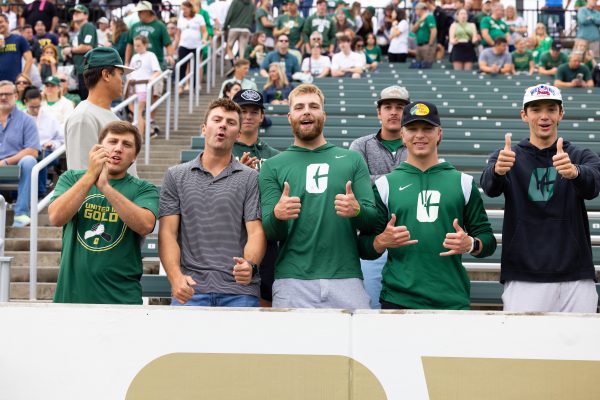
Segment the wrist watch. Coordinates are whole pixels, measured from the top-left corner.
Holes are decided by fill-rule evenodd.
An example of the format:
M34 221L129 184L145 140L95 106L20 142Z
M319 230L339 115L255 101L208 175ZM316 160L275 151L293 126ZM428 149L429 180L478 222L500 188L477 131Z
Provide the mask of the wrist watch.
M475 253L479 251L480 249L480 244L479 240L477 240L474 236L473 239L473 243L472 250L468 253Z
M246 260L246 261L252 268L252 277L254 277L257 273L258 275L259 269L258 265L249 260Z

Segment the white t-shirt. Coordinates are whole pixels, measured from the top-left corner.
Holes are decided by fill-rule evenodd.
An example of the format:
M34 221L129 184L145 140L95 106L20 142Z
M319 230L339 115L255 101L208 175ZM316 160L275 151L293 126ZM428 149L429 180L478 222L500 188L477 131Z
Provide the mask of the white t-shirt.
M219 27L222 29L230 6L232 1L233 0L226 0L224 1L220 0L215 1L207 7L207 10L214 26L215 19L219 21Z
M391 29L392 33L396 28L400 31L400 35L393 38L390 42L388 50L388 53L397 54L404 54L408 53L408 48L409 26L407 20L401 20L396 27Z
M99 46L104 46L107 41L108 43L108 32L110 31L103 31L99 29L96 29L97 33L97 42Z
M64 138L63 129L55 117L47 112L47 110L42 107L39 112L37 117L30 116L35 119L38 130L40 142L40 145L44 145L48 142L52 142L52 148L55 149L64 144Z
M179 46L184 47L188 49L195 49L201 46L202 40L201 27L206 25L203 17L199 14L195 14L193 18L189 19L182 16L178 18L177 28L181 30Z
M161 70L158 60L155 54L151 51L147 51L142 54L135 54L132 58L129 67L136 69L128 75L128 79L135 80L150 80L153 73ZM136 93L145 93L146 91L147 83L136 85Z
M51 105L48 104L47 101L43 101L41 110L53 116L57 120L61 127L63 127L66 120L70 115L73 111L75 107L72 101L63 96L58 101Z
M352 68L359 67L363 68L364 64L360 55L354 52L352 52L347 56L341 51L333 55L331 66L332 70L337 70L343 68Z
M307 72L314 76L317 76L321 74L325 68L331 68L331 61L328 56L321 55L317 60L311 57L308 57L303 60L301 69L303 72Z

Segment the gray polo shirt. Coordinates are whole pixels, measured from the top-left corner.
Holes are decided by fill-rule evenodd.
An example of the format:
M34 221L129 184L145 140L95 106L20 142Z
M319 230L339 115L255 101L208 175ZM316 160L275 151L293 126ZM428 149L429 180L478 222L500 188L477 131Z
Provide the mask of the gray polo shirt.
M259 296L260 277L255 276L250 285L245 286L237 284L232 274L234 264L233 257L243 257L243 251L247 241L246 221L261 220L261 212L258 182L258 172L240 163L233 158L231 162L216 178L202 166L200 156L191 161L168 168L161 190L159 209L159 217L171 215L180 215L178 241L181 251L181 272L191 276L197 284L195 288L196 293L242 294Z
M408 153L405 146L401 146L394 154L381 144L381 129L376 133L361 137L353 141L350 146L350 149L359 152L363 157L368 166L372 185L380 177L389 173L397 167L401 162L406 160Z

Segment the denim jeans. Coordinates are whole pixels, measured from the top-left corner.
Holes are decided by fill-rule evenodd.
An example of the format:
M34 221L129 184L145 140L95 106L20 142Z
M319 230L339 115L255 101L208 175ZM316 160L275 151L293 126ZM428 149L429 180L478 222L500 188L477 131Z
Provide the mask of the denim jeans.
M202 293L195 293L190 300L184 304L179 303L175 298L172 298L171 306L194 306L217 307L259 307L259 301L258 297L250 295L235 295L231 294L209 293L206 294Z
M20 176L17 199L14 211L15 216L22 215L29 215L29 214L31 183L31 172L33 168L37 163L37 159L29 155L22 158L18 163L20 170Z
M387 251L381 255L381 257L375 260L361 260L361 267L363 275L363 279L364 286L371 300L370 303L372 309L380 309L381 307L379 300L382 287L382 270L387 260Z
M46 192L46 183L48 175L48 168L51 166L55 166L59 165L59 159L55 159L55 160L45 167L39 172L38 185L38 193L43 196ZM53 150L48 149L44 149L42 153L44 158L52 154Z

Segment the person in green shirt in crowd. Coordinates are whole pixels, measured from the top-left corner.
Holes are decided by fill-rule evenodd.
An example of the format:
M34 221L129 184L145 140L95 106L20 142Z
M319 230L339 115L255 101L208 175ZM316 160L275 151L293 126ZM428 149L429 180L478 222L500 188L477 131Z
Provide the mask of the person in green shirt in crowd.
M271 0L260 0L259 6L256 10L256 27L255 32L264 32L267 37L267 46L273 48L274 44L273 28L275 27L275 22L273 18L271 7Z
M427 102L413 102L404 107L401 125L402 140L408 151L408 158L394 170L376 181L374 190L377 208L377 219L374 223L376 235L360 233L359 242L361 256L366 259L378 258L387 248L388 258L384 268L380 301L383 309L470 309L470 281L466 270L462 264L462 254L468 253L476 257L485 257L493 254L496 248L496 242L478 189L472 177L458 171L449 163L439 161L438 148L442 139L441 121L435 105Z
M495 3L492 7L492 12L490 16L487 16L482 19L480 25L480 29L483 47L492 47L494 44L495 37L505 37L509 43L510 41L510 30L508 24L503 20L505 12L504 6L500 3Z
M415 7L415 12L418 18L411 28L411 32L416 34L417 49L416 50L416 62L413 68L430 68L435 59L437 35L437 27L435 18L429 11L427 4L420 1Z
M584 64L582 66L583 54L579 52L573 52L569 55L569 59L568 63L560 65L557 70L555 77L554 86L561 88L585 87L589 88L594 86L592 78L591 72Z
M559 41L555 41L552 45L550 50L541 55L539 63L538 72L541 75L554 76L556 73L559 66L568 62L568 56L562 52L561 53L562 45Z
M304 43L309 43L309 38L314 31L319 32L322 37L321 45L323 49L330 57L334 54L336 37L336 33L335 24L331 18L327 14L327 0L317 0L316 7L316 13L308 17L305 21L303 27L303 39Z
M524 38L519 38L515 40L515 50L511 53L513 69L512 73L515 74L519 72L526 72L530 75L534 74L535 68L535 64L533 60L533 56L531 52L526 49L526 44Z
M369 58L374 62L381 63L383 54L381 47L377 44L375 35L372 33L368 33L365 40L365 46L364 51L368 58Z
M287 35L290 41L290 47L294 49L301 50L304 42L302 33L305 21L298 12L298 6L295 0L285 0L284 3L288 5L287 12L279 16L276 21L276 25L273 32L276 37L282 34Z
M535 30L535 35L533 35L536 41L536 46L533 52L534 58L535 63L539 65L541 55L550 50L553 42L553 39L547 34L546 27L543 23L537 23Z
M72 47L63 49L63 56L72 55L72 60L77 75L78 83L78 88L79 94L82 100L87 99L88 93L83 77L83 63L84 55L89 51L98 46L97 36L97 32L95 27L92 23L88 22L89 14L89 10L84 5L76 5L71 11L73 12L72 19L75 26L78 32L72 42Z
M140 241L154 229L158 212L159 193L156 187L150 183L136 178L126 173L140 152L142 139L136 127L125 121L114 121L107 124L100 133L99 141L89 152L88 170L69 170L60 176L48 211L51 225L63 227L61 262L54 302L59 303L126 304L142 304L142 291L140 281L143 271Z
M492 7L492 3L491 0L487 0L483 2L482 2L480 11L476 13L473 19L478 29L480 30L481 22L484 18L490 15Z
M328 308L358 309L369 308L369 298L363 286L357 243L356 230L369 231L376 211L367 166L358 152L340 148L328 143L322 133L325 119L323 94L319 88L311 84L301 84L290 93L288 118L294 135L294 144L285 151L263 163L259 175L263 224L267 239L280 241L280 251L276 264L273 292L273 307Z

